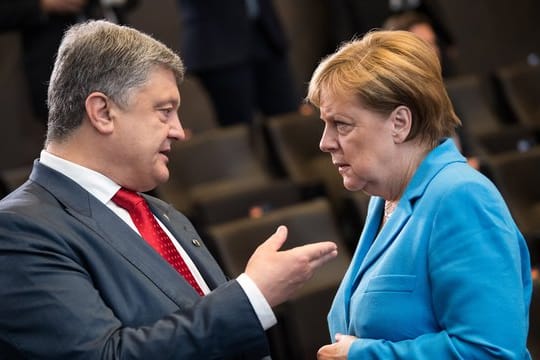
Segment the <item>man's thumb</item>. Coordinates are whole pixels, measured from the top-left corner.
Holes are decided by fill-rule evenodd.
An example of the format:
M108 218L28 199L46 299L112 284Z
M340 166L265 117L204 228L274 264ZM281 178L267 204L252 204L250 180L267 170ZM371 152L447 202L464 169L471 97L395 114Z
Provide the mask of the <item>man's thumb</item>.
M274 250L277 251L282 247L285 242L287 238L288 230L286 226L282 225L280 225L277 229L275 233L267 240L267 244Z

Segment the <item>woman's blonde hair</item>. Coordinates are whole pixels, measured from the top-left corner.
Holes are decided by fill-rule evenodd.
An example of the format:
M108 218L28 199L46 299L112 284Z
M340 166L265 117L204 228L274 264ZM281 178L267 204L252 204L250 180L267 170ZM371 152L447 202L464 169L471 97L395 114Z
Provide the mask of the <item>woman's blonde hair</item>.
M372 111L388 115L398 106L403 105L411 110L413 121L408 139L418 139L434 146L443 138L454 136L456 127L462 125L454 110L445 88L441 73L441 68L437 55L431 46L410 32L404 31L372 31L359 40L354 40L344 44L333 54L322 60L314 72L309 84L307 100L319 108L322 94L336 96L356 96L364 107Z

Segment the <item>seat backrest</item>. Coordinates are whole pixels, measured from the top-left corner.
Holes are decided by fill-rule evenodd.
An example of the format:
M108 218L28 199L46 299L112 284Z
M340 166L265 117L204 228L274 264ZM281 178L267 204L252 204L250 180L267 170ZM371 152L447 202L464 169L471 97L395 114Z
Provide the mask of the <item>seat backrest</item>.
M295 113L270 118L267 125L271 145L278 157L287 175L295 182L310 184L322 184L326 193L335 207L339 207L343 196L348 196L347 191L344 187L342 178L333 164L330 155L321 151L318 146L324 127L322 121L315 115L303 115Z
M323 130L323 124L319 118L315 115L303 115L299 113L292 113L269 118L266 124L271 145L281 164L288 176L297 181L307 181L312 180L315 176L309 164L314 158L325 157L330 162L329 156L321 152L319 148L319 143Z
M454 110L461 120L465 129L472 135L481 135L502 129L502 123L495 111L490 105L484 85L479 75L463 75L445 79L445 85L449 96L454 106Z
M195 188L190 195L197 200L193 207L193 214L202 226L206 226L231 221L237 219L249 217L258 217L268 211L300 202L302 199L301 189L293 183L287 180L275 180L275 181L259 183L255 182L247 183L243 182L234 184L229 183L229 190L225 192L223 187L214 185L209 187L203 186Z
M332 300L350 262L350 256L338 232L329 203L325 198L302 203L273 211L258 219L247 219L210 227L209 234L215 243L216 252L227 274L232 277L237 275L243 271L250 256L259 244L276 230L277 226L283 224L289 228L288 237L283 249L299 246L319 241L332 240L338 244L338 256L316 271L314 275L297 293L293 298L275 309L279 322L277 328L272 337L272 347L273 357L280 359L315 359L318 348L330 342L326 319Z
M248 126L242 125L212 129L194 136L190 139L174 145L170 154L170 163L171 179L178 185L189 188L198 185L223 180L253 178L267 178L269 174L255 155L251 145Z
M532 203L540 201L540 189L537 184L540 184L540 147L536 146L525 152L510 152L491 156L486 159L493 173L493 179L503 196L508 197L508 201L518 201L523 204Z
M239 220L209 227L208 232L213 242L219 259L228 275L232 277L239 275L244 270L249 258L256 248L282 224L288 226L288 238L283 249L287 249L319 241L335 241L340 249L340 256L347 264L349 257L348 252L336 225L331 208L327 200L323 198L300 203L269 212L260 218ZM327 265L330 267L337 266L337 268L316 273L319 280L329 278L334 279L343 277L345 269L339 261L332 261Z
M239 188L263 184L271 180L271 176L257 156L252 147L249 129L245 124L236 126L222 127L208 130L198 134L187 140L173 145L169 158L169 166L170 174L169 181L163 184L157 189L160 196L180 210L188 213L192 211L193 203L202 195L210 195L238 192Z
M540 125L540 65L530 65L524 62L501 67L495 71L495 77L509 106L514 113L518 121L525 125L537 127Z
M486 158L486 163L490 170L493 180L507 203L510 210L517 224L527 239L530 245L539 240L535 240L540 234L540 189L538 185L540 182L540 146L536 146L525 152L519 152L515 151L492 156Z

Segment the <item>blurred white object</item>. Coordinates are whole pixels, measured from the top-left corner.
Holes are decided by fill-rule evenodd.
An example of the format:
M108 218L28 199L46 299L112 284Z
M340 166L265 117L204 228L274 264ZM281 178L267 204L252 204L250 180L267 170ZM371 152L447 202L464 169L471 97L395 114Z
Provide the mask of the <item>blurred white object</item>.
M102 0L100 1L103 6L110 7L117 7L122 6L126 4L127 0Z

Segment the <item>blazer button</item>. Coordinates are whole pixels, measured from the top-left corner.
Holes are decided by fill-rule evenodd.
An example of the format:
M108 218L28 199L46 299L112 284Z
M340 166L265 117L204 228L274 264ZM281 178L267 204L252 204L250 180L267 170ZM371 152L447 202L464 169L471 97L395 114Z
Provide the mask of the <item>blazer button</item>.
M192 244L197 247L201 247L201 245L200 241L196 239L192 239Z

